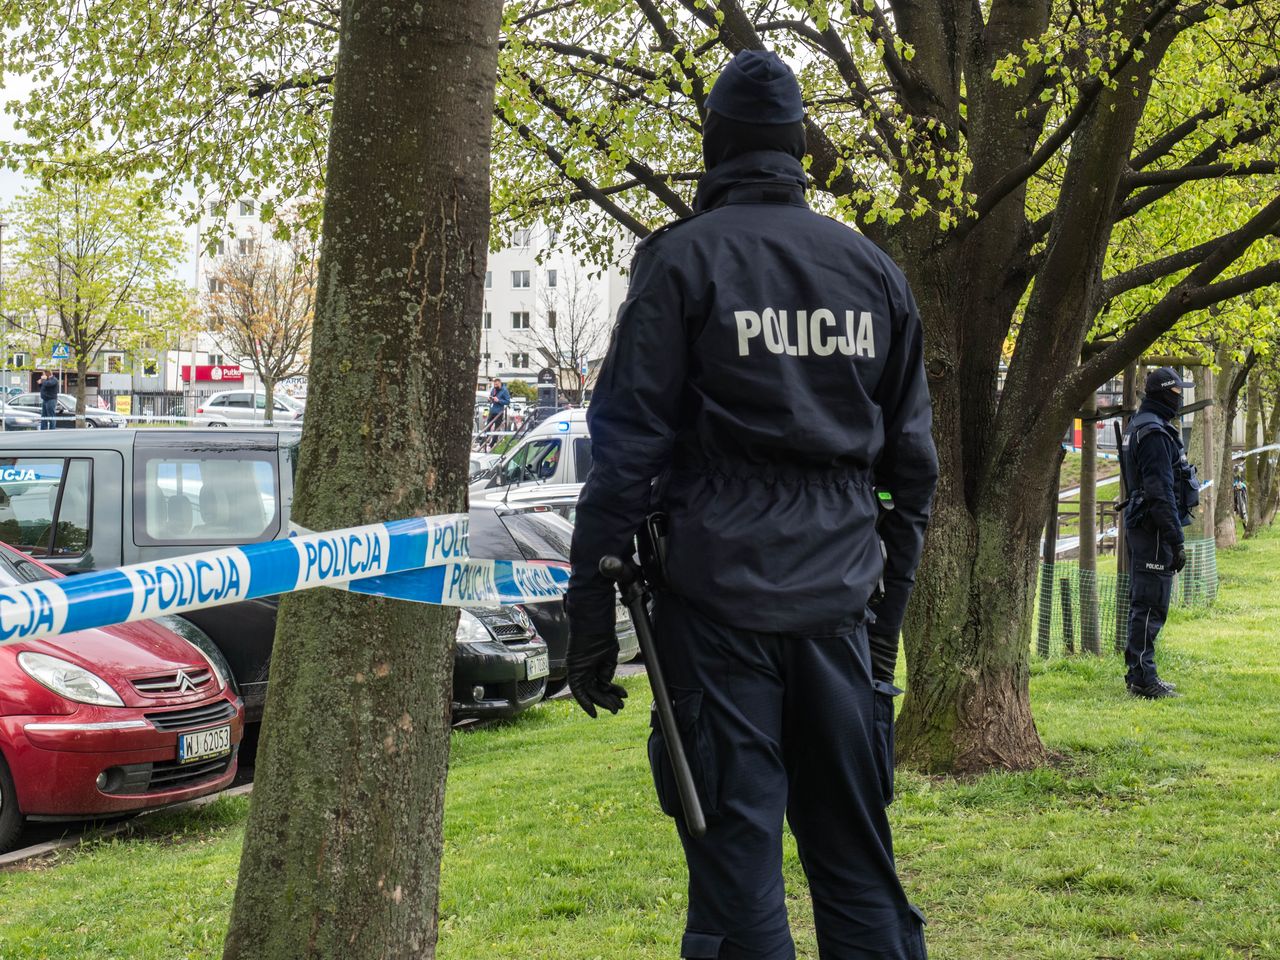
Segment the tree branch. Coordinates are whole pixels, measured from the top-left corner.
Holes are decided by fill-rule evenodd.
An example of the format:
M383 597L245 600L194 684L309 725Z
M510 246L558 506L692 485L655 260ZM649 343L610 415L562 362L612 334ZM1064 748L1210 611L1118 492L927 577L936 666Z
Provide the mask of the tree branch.
M1214 105L1206 108L1188 118L1165 133L1131 159L1130 166L1135 170L1141 170L1170 153L1176 146L1190 135L1204 122L1224 114L1232 106L1224 99L1219 99ZM1247 95L1258 91L1280 78L1280 66L1273 66L1238 88L1240 93Z
M1214 279L1235 262L1253 243L1280 228L1280 196L1278 196L1240 228L1221 237L1216 250L1207 256L1124 334L1076 369L1065 385L1067 396L1090 390L1129 363L1137 359L1148 346L1169 329L1185 314L1280 281L1280 259L1227 280L1213 284Z
M540 140L526 125L509 120L500 109L495 108L494 115L502 122L513 130L535 150L549 161L560 173L563 178L577 187L579 194L594 203L604 212L636 236L642 238L651 232L647 226L609 199L607 195L589 179L580 175L570 175L564 155L553 146Z
M973 216L958 228L963 231L971 228L1000 202L1045 165L1058 151L1089 114L1106 84L1102 78L1091 78L1080 87L1078 100L1065 119L1028 159L1003 175L976 202ZM1107 73L1107 79L1113 79L1132 62L1135 54L1147 45L1149 35L1177 6L1178 0L1160 0L1131 40L1127 49Z
M1193 165L1177 168L1129 173L1121 179L1122 189L1132 190L1138 187L1153 185L1178 185L1197 180L1225 177L1280 173L1280 162L1272 161L1253 161L1248 163L1236 164L1226 163Z

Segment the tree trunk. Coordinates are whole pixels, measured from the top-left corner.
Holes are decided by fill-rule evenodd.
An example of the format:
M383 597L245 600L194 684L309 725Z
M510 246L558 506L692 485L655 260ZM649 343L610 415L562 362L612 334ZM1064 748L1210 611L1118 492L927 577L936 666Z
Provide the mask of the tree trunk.
M1253 454L1245 458L1245 480L1247 487L1248 514L1244 532L1246 539L1253 536L1259 531L1262 508L1262 486L1259 467L1263 454ZM1246 409L1245 450L1261 446L1262 428L1260 374L1256 370L1250 374L1246 391Z
M75 428L80 429L85 427L86 398L88 365L88 361L78 349L77 352L76 367L78 380L75 393L76 401L75 416Z
M1214 399L1215 405L1197 411L1194 415L1188 451L1189 458L1198 465L1202 480L1211 479L1216 466L1217 401L1215 387L1216 379L1212 366L1200 365L1193 368L1195 400ZM1209 539L1215 535L1216 488L1213 493L1203 496L1191 526L1187 531L1187 539Z
M1219 442L1214 491L1215 509L1215 537L1217 550L1226 549L1235 546L1237 538L1233 496L1234 463L1232 459L1234 424L1238 408L1239 393L1242 387L1241 364L1233 358L1231 348L1225 343L1218 348L1216 359L1220 372L1216 397L1216 405L1220 411L1218 436Z
M1082 424L1082 457L1079 502L1079 561L1081 650L1095 655L1101 653L1097 574L1097 494L1096 490L1098 453L1097 425L1089 419L1097 412L1096 393L1090 395L1084 407L1085 418Z
M264 387L265 393L264 421L266 425L273 425L274 419L274 398L275 380L267 376L260 376Z
M1262 466L1260 525L1264 527L1272 526L1280 505L1280 452L1272 450L1263 455ZM1265 420L1264 445L1280 444L1280 399L1272 398L1269 417Z
M500 0L457 4L431 0L347 0L343 5L327 173L309 410L301 448L294 517L314 530L465 509L470 392L473 386L489 215L489 143ZM224 956L229 960L419 960L434 957L442 824L456 611L327 589L285 596L281 604L253 802Z

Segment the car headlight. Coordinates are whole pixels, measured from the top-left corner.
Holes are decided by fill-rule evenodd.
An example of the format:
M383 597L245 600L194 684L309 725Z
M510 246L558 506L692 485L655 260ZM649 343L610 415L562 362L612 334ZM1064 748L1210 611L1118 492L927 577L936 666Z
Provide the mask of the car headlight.
M117 693L107 682L90 671L62 659L40 653L27 651L19 654L17 660L20 666L32 679L61 696L73 701L89 704L111 706L124 706L123 702Z
M477 643L490 641L492 638L487 628L476 616L468 611L463 610L460 614L456 636L457 643Z

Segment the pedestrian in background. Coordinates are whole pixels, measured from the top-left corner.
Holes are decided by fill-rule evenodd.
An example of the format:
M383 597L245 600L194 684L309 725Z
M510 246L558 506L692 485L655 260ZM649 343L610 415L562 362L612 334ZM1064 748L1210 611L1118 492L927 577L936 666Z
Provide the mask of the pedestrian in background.
M649 755L661 808L676 821L689 869L688 915L680 956L726 960L793 960L782 871L783 816L792 827L811 892L820 956L826 960L924 960L923 916L911 904L897 876L886 806L892 799L894 676L900 627L917 565L937 474L920 320L905 278L890 258L858 233L807 208L802 94L792 71L773 53L745 50L726 67L708 97L696 215L655 232L635 252L629 288L587 413L594 461L577 506L567 606L571 632L567 680L585 712L621 709L626 690L612 682L617 662L614 585L597 571L602 556L631 557L634 534L649 511L660 508L668 516L665 586L655 594L655 641L707 823L704 837L687 830L660 728L650 733ZM879 523L888 561L877 538L878 488L894 500Z
M42 375L38 382L41 402L42 419L40 429L54 429L57 425L54 419L57 413L57 403L60 392L60 381L52 371L43 371Z

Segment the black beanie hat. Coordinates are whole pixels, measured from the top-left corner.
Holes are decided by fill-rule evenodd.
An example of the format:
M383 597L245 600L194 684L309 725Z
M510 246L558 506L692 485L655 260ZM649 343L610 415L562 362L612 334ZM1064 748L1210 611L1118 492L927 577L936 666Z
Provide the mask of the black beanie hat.
M1148 374L1144 386L1144 394L1147 399L1171 409L1175 414L1180 411L1183 403L1182 390L1191 385L1184 381L1172 367L1162 367Z
M800 87L791 69L773 51L743 50L738 53L719 76L707 98L707 109L732 120L759 125L800 123L804 114Z

